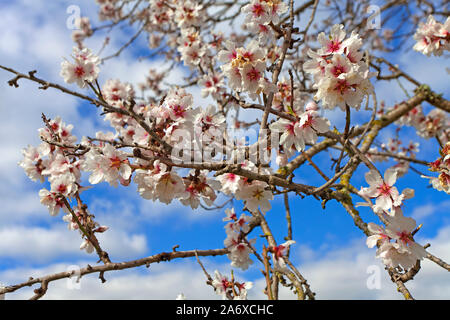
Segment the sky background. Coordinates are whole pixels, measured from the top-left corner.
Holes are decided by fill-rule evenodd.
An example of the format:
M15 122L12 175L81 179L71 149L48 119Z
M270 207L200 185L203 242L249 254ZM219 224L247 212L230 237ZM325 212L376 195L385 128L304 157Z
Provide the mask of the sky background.
M52 118L60 115L64 122L74 124L74 133L79 139L83 136L95 136L96 131L109 129L94 107L55 90L37 90L37 84L21 80L17 89L8 86L6 82L14 76L0 69L0 282L9 285L48 273L66 270L71 266L95 265L97 258L80 250L80 234L68 230L61 216L51 217L46 208L39 203L38 191L43 186L29 180L17 164L22 158L21 150L29 144L36 145L40 143L37 131L41 126L41 112ZM334 201L330 201L325 212L314 198L296 199L290 197L296 243L292 248L291 257L320 299L401 299L379 261L375 259L375 250L366 248L365 237L342 207ZM114 261L131 260L166 251L178 244L181 250L221 248L225 237L223 218L224 211L191 210L176 202L168 206L140 198L134 185L115 188L103 183L82 194L100 224L110 226L109 231L99 236L102 246ZM22 72L37 70L37 76L61 84L60 62L72 52L71 30L66 27L67 9L72 4L79 5L82 16L90 17L94 27L98 25L97 6L93 0L71 1L16 0L12 1L0 0L0 63ZM206 285L204 276L195 259L184 259L142 268L106 274L107 283L102 284L95 275L83 277L79 288L72 289L66 280L52 283L44 299L174 299L181 291L190 299L216 299L212 288ZM400 191L407 187L415 188L416 196L406 202L405 213L424 225L416 237L419 243L431 243L430 252L448 262L450 258L450 200L445 193L428 188L428 181L410 172L406 177L400 178L396 185ZM448 74L444 69L450 65L444 58L428 57L412 50L397 50L384 56L399 64L400 68L448 97ZM150 67L160 69L165 63L161 60L136 59L149 53L146 37L140 37L133 48L122 53L120 58L108 61L101 66L100 83L112 78L133 83L143 82ZM416 278L406 284L414 297L424 299L450 299L450 278L445 270L426 260ZM266 215L280 244L286 233L283 199L278 196L272 203L273 210ZM262 266L255 262L248 272L235 271L239 279L253 281L255 286L249 293L249 299L265 298L262 292L265 284L260 271ZM395 82L376 83L378 100L385 100L388 106L405 99L404 93ZM431 161L438 157L437 143L414 136L414 131L406 128L401 133L421 143L418 159ZM111 45L103 52L103 57L115 51L134 33L128 27L111 32ZM211 275L216 268L226 275L231 268L227 257L201 259ZM366 283L370 266L380 267L381 289L369 290ZM307 164L297 172L297 178L308 177L308 182L314 185L323 183ZM95 53L100 49L105 34L96 35L85 42ZM342 127L345 121L341 110L328 114L333 126ZM32 297L32 289L24 289L7 295L7 299L22 299ZM355 186L366 186L364 179L365 168L360 168L352 181ZM189 71L179 67L168 78L174 84ZM201 98L199 89L191 89L196 107L208 103ZM375 216L363 208L361 214L364 222L376 221ZM394 133L390 128L382 131L378 141L385 142ZM317 158L317 164L322 167L330 166L325 159ZM361 112L355 119L368 119L369 113ZM259 228L252 235L261 244ZM282 291L281 298L294 298L292 294ZM242 209L242 203L234 201L237 213ZM383 163L379 168L383 171L393 163ZM262 116L254 112L246 114L248 118ZM427 168L416 166L422 172Z

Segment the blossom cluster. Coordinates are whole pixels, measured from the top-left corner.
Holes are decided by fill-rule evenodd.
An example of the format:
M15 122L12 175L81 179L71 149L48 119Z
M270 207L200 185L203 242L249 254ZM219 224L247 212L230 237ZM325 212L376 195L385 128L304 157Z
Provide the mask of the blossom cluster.
M270 125L271 131L282 133L280 140L280 143L283 147L284 154L288 157L294 154L295 150L300 151L305 150L306 144L312 144L316 143L318 138L317 134L326 132L329 130L330 122L326 118L319 116L317 105L313 102L311 102L306 105L305 110L301 107L290 109L290 114L296 118L292 120L281 118Z
M397 177L404 176L408 171L410 167L410 163L406 158L415 159L416 155L419 151L419 143L411 141L407 144L403 144L403 141L398 137L394 138L389 138L387 143L382 143L380 147L382 151L385 151L385 154L376 154L380 152L377 147L372 147L370 148L367 156L371 161L376 162L380 162L387 161L390 157L394 157L397 163L392 167L397 173Z
M224 74L228 79L228 85L230 88L239 92L248 92L251 99L257 99L261 92L268 94L270 92L274 92L277 88L265 77L266 63L266 56L264 51L260 46L258 41L253 40L248 44L246 48L241 47L236 48L234 43L228 40L225 44L225 49L220 51L218 57L218 61L225 63L221 68Z
M441 56L444 51L450 50L450 17L447 18L444 24L437 22L433 16L429 15L425 23L420 22L413 39L417 41L413 48L415 50L429 56L432 54L436 56Z
M373 170L366 173L365 178L367 182L370 186L365 188L361 188L360 193L361 195L376 199L376 204L371 208L378 213L385 213L392 216L395 216L395 210L400 207L404 199L407 199L412 197L414 193L412 189L406 189L400 194L394 185L397 179L398 171L394 168L390 168L386 170L383 178L377 171Z
M226 224L225 228L227 236L224 242L226 248L228 248L230 252L227 257L232 261L231 265L234 267L240 268L245 271L253 262L248 255L252 252L250 248L252 241L247 241L244 235L250 231L248 223L252 218L244 214L243 214L238 218L235 212L234 208L225 210L226 216L222 221L231 221Z
M60 74L64 79L65 82L70 83L75 83L81 88L86 88L87 83L91 83L97 79L99 72L99 67L100 61L99 57L93 54L90 49L86 48L80 49L74 46L72 58L73 58L74 62L71 62L65 59L61 64L61 70Z
M275 35L282 36L282 15L289 9L282 0L251 0L240 9L246 16L243 29L259 35L259 39L246 42L246 38L232 33L227 40L221 32L203 33L202 26L211 22L206 13L209 8L198 1L152 0L135 18L141 21L143 30L149 33L150 49L164 48L166 57L189 68L195 78L191 85L200 86L202 98L210 97L218 103L204 107L194 107L194 99L187 89L176 87L166 90L163 83L165 71L151 69L144 83L138 86L142 91L151 90L155 97L139 97L133 86L118 79L109 79L101 85L97 81L101 59L83 46L83 40L93 34L89 19L84 17L78 21L80 28L71 35L78 46L73 49L72 61L64 60L61 65L61 75L66 83L75 83L81 88L89 87L101 103L104 118L114 131L97 133L95 138L82 137L80 144L72 133L73 125L67 125L59 118L44 121L46 126L38 131L43 144L36 147L30 146L23 151L24 159L19 163L30 179L44 183L47 179L50 187L39 191L41 202L54 217L62 210L69 230L77 230L84 236L80 248L91 254L95 250L94 243L84 235L83 226L93 234L105 232L109 228L94 221L94 217L82 203L80 193L89 188L83 185L82 172L89 173L88 182L93 185L105 182L112 186L135 184L137 192L142 198L167 204L177 201L193 210L203 205L213 206L220 193L232 199L241 200L251 216L244 214L238 216L233 208L225 211L225 243L232 266L246 271L253 263L250 258L255 240L248 240L253 216L267 213L278 190L263 179L253 178L258 175L273 178L272 168L247 159L263 149L277 148L277 165L285 167L290 157L316 143L319 137L330 130L330 121L321 115L318 103L325 109L358 109L374 90L370 80L376 73L370 72L368 62L362 55L362 38L354 31L348 38L343 25L334 25L329 35L322 32L318 37L319 49L307 51L308 59L301 70L312 75L313 87L317 91L312 102L307 91L282 76L273 83L265 73L273 71L281 54ZM406 188L401 194L394 185L397 179L408 171L409 163L405 158L414 158L419 149L417 143L403 144L398 136L381 145L382 155L377 155L378 148L369 149L368 158L373 161L384 161L387 157L396 156L399 163L385 171L384 177L375 169L364 175L370 187L362 188L359 193L384 223L385 228L369 222L367 243L369 247L379 246L376 254L387 267L409 269L428 254L413 238L419 228L415 220L404 216L401 209L405 199L413 197L414 191ZM227 129L228 107L244 103L242 93L255 101L264 97L264 108L279 116L268 122L270 129L280 140L266 148L260 148L259 141L255 144L234 141ZM439 173L438 177L429 179L434 188L450 193L450 145L448 141L449 123L445 113L437 108L425 115L420 105L395 121L399 125L413 126L422 138L435 138L444 144L440 158L430 164L430 170ZM449 46L449 18L443 26L430 16L426 24L421 24L415 36L418 42L414 49L427 54L441 55ZM224 298L245 299L253 283L230 280L216 270L212 284L216 292ZM100 19L117 22L123 17L121 1L116 0L96 0L100 5ZM293 239L269 248L275 272L286 270L286 258ZM227 166L224 161L225 156L234 161L235 166ZM386 39L392 39L392 31L386 33ZM221 162L205 161L208 150L208 160L216 159ZM236 116L236 129L241 125ZM189 165L181 166L185 160Z
M364 54L359 50L362 46L362 40L356 32L352 32L351 36L346 39L346 33L343 29L344 25L334 25L331 29L330 35L326 36L324 32L320 33L318 37L318 41L321 46L318 50L314 51L310 48L307 53L311 59L304 63L304 70L313 75L314 85L318 90L314 98L317 101L322 101L323 108L333 109L338 105L343 111L347 106L359 109L364 98L373 92L373 87L369 79L377 73L370 72L366 63L362 59Z
M243 300L247 300L247 295L248 291L253 287L253 283L248 281L249 282L244 282L240 283L235 281L230 280L225 276L221 274L218 270L215 270L214 277L212 283L216 294L221 295L223 299ZM236 295L234 293L237 288Z
M430 163L429 166L430 166L429 170L433 172L439 173L438 177L432 177L422 176L430 179L430 182L434 189L445 192L450 195L450 142L447 142L445 146L440 150L440 157L436 160Z
M397 208L394 216L387 216L388 222L386 228L372 223L368 223L368 228L371 234L367 239L367 245L371 248L378 245L376 257L381 259L386 266L392 268L396 268L400 266L405 270L414 267L418 260L421 260L427 256L427 253L423 246L414 241L413 235L417 230L415 220L409 217L405 217L400 209Z
M263 43L273 38L272 25L277 25L280 21L280 16L285 13L288 9L287 5L281 0L252 0L246 5L242 7L241 12L245 14L244 27L253 33L259 34L259 41Z
M442 139L443 143L447 142L450 129L450 120L446 113L442 110L437 108L432 110L427 114L425 114L421 105L418 105L394 123L398 124L396 125L411 126L416 129L416 133L421 137L427 139L438 137L438 138ZM399 106L395 105L394 108L395 109Z
M90 21L88 17L81 17L76 20L77 29L72 32L72 40L76 43L77 43L79 48L83 48L83 41L88 37L92 36L93 32Z
M384 179L376 170L369 171L365 176L367 183L371 186L360 189L360 195L363 196L376 199L376 203L372 207L373 211L378 214L383 216L386 222L386 227L384 228L373 223L368 223L368 228L371 234L367 239L367 246L372 247L378 245L376 256L381 259L386 266L394 268L400 266L406 270L410 269L416 264L417 260L420 260L427 256L425 249L419 244L415 242L413 236L417 232L415 220L409 217L404 216L401 209L404 200L414 196L414 191L411 189L406 189L400 194L394 185L397 177L397 172L393 167L385 171Z
M38 147L29 146L23 150L24 159L19 164L31 180L43 182L47 179L50 184L50 190L44 188L39 191L40 203L47 207L52 216L58 215L61 210L66 213L63 219L67 222L70 230L78 230L85 237L80 228L78 223L88 228L94 233L98 232L101 233L107 230L108 226L101 226L93 220L93 216L88 211L80 202L80 193L86 189L81 183L81 171L87 169L86 162L79 158L73 153L69 151L71 146L78 140L72 133L73 125L67 125L58 117L54 119L46 121L46 126L38 131L42 142ZM79 249L84 249L89 253L93 252L94 248L92 243L85 238ZM116 169L110 169L105 163L101 163L103 167L98 170L111 172ZM78 205L75 210L71 208L69 203L72 199L76 199Z
M234 178L229 174L218 178L222 185L214 179L207 177L207 171L192 170L187 177L182 177L172 168L161 162L145 159L158 156L158 152L150 150L154 143L176 145L179 149L192 151L194 157L203 156L203 149L211 146L215 143L222 145L225 126L225 117L211 105L206 108L193 108L193 96L182 89L170 89L161 104L136 104L132 107L134 113L142 116L161 141L155 141L148 131L136 119L121 112L107 112L105 118L117 132L99 133L95 139L101 143L97 147L90 142L83 138L83 146L91 148L84 156L84 169L92 173L89 179L90 183L95 184L105 181L114 186L120 184L127 185L131 182L131 173L135 172L134 181L137 185L139 194L146 199L157 200L168 204L174 199L178 199L184 204L196 209L202 200L210 206L216 198L216 191L235 194L236 198L244 201L248 210L253 211L260 207L262 212L267 212L271 207L269 201L273 199L271 191L267 190L267 183L259 181L251 181L246 178L237 176ZM132 86L115 79L106 80L101 91L102 99L115 108L127 110L135 94ZM132 169L124 152L116 149L113 145L120 136L123 144L141 147L141 155ZM220 77L204 75L205 94L218 95L221 90ZM226 153L233 157L245 153L245 147L235 149L233 142L228 141ZM258 170L253 162L242 163L243 168L254 172ZM80 50L74 49L78 57L82 52L88 60L92 59L88 48ZM62 74L67 74L67 65L63 64ZM83 79L82 85L86 84L90 79ZM71 78L66 78L67 83Z
M278 270L282 271L287 269L286 263L284 259L287 255L288 250L293 243L294 245L295 241L293 240L289 240L284 243L274 247L269 247L269 250L272 254L274 267Z
M246 14L245 23L256 23L262 25L267 25L271 23L275 25L280 22L280 16L288 10L287 4L280 0L251 0L248 4L242 7L241 11Z
M102 20L110 20L117 21L122 15L122 6L119 0L96 0L96 1L99 5L100 10L99 11L99 19Z
M251 180L246 177L231 173L225 173L217 177L221 183L222 187L221 191L227 195L234 195L237 200L243 200L246 208L251 212L256 213L258 209L263 213L267 212L272 208L269 200L273 200L273 194L269 188L269 185L265 182L257 180ZM241 164L241 168L254 173L258 173L258 168L250 161L246 160ZM265 174L271 174L270 168L261 168L260 173Z

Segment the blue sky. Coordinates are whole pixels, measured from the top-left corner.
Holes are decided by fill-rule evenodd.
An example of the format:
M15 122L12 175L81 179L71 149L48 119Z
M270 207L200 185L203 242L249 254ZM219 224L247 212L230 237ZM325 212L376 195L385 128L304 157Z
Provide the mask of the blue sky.
M83 135L94 136L97 130L108 130L106 123L99 117L94 107L52 90L40 91L35 84L21 81L18 89L11 88L6 83L12 76L0 70L0 146L1 150L0 171L0 282L10 284L49 272L65 270L69 265L96 264L96 257L79 250L80 239L78 234L67 230L60 216L52 218L39 202L38 191L43 186L30 181L16 164L21 158L21 149L28 144L38 145L37 129L42 126L40 116L41 111L52 118L60 114L65 122L75 124L74 134L80 139ZM293 260L310 283L318 298L340 299L344 298L401 299L376 257L374 250L366 249L364 236L341 206L333 201L327 202L327 210L322 210L320 203L313 198L301 199L291 195L290 202L294 226L293 233L297 242L292 251ZM176 203L169 206L144 200L139 197L135 186L114 188L104 183L82 194L99 223L112 227L99 239L114 261L128 260L170 250L176 244L181 245L180 250L221 248L225 237L223 211L192 210ZM24 72L36 69L39 76L54 82L63 83L59 75L59 66L63 56L69 57L73 45L70 38L71 30L66 29L67 9L71 1L20 0L12 2L0 0L0 30L7 30L0 35L0 63ZM113 274L107 274L108 283L102 285L95 276L83 278L80 290L69 290L65 281L53 284L45 298L99 298L174 299L180 291L190 298L215 298L210 287L204 285L204 276L193 259ZM406 203L405 214L416 218L418 223L424 224L418 235L419 242L433 244L429 251L445 260L450 261L450 220L448 215L450 200L446 194L428 188L428 181L411 172L396 183L400 191L409 186L415 189L417 195ZM444 69L450 65L443 58L427 57L411 50L384 55L414 77L448 96L448 75ZM101 67L100 84L111 77L134 83L143 81L149 67L160 68L163 62L155 60L135 61L148 53L145 37L141 37L133 48L123 53L119 59L109 61ZM413 282L408 283L413 295L419 298L450 298L450 283L447 272L425 261L422 270ZM283 199L278 196L272 203L273 209L267 216L279 243L286 234ZM376 84L378 100L385 100L387 105L402 101L405 95L395 82ZM416 137L412 129L404 128L402 134L420 142L419 158L432 162L438 155L436 143ZM243 279L256 283L249 298L264 298L261 291L265 288L257 261L247 274L236 271ZM366 270L371 264L381 268L382 285L380 290L368 290L365 284L368 276ZM122 45L132 33L128 27L111 32L111 44L103 54L107 55ZM225 273L230 270L229 261L225 256L213 259L204 259L205 266L212 273L216 268ZM98 24L95 1L77 1L82 13L93 20L94 26ZM315 185L323 183L309 165L305 165L295 176ZM352 182L357 187L366 185L363 176L367 169L360 167ZM344 122L341 111L330 114L331 124L341 127ZM87 45L97 52L101 45L101 35L87 40ZM376 221L374 215L364 208L360 211L365 222ZM174 81L188 74L185 69L179 68L169 77ZM6 298L26 298L32 295L30 290L23 290ZM205 103L197 90L191 90L196 106ZM379 142L386 142L394 131L387 129L380 134ZM316 163L325 168L330 167L325 158L317 156ZM362 111L356 118L363 121L371 115ZM260 229L252 234L261 246ZM235 209L240 212L243 203L234 201ZM382 171L394 163L381 164ZM292 297L283 291L282 298ZM427 168L414 165L423 172ZM252 112L248 117L261 116Z

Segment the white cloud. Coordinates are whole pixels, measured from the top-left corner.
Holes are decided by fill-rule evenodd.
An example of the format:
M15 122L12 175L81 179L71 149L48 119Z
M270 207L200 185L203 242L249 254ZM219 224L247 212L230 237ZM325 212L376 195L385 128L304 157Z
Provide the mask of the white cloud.
M52 283L44 299L130 299L134 300L143 299L151 299L174 300L178 294L182 292L190 299L221 299L214 294L212 287L207 286L205 276L200 268L192 262L186 262L183 264L163 263L151 265L148 269L141 267L139 269L109 272L104 275L108 282L102 284L97 275L87 275L81 279L79 289L74 281L68 284L71 280L64 279ZM74 264L57 264L41 269L22 268L14 270L0 271L0 279L5 284L23 281L23 277L17 275L24 275L36 277L41 275L53 273L63 270L72 270L76 268L68 266L85 266L87 262L79 262ZM7 299L27 299L33 295L32 289L24 289L12 294L7 294Z
M438 203L428 203L414 208L413 212L411 214L412 218L416 220L421 221L430 216L437 213L444 212L447 210L450 205L450 201L449 200Z
M94 136L97 130L111 130L101 118L94 119L85 115L85 108L90 108L89 113L95 113L93 106L85 105L80 108L78 99L50 88L44 91L38 89L38 85L23 79L19 81L20 88L9 87L6 82L15 76L0 69L0 151L2 155L0 159L0 196L2 203L0 210L0 221L4 224L27 223L36 222L36 218L48 219L48 215L40 204L37 192L41 185L28 180L23 171L16 163L22 159L21 150L29 144L36 145L40 143L36 130L42 126L41 112L52 118L60 114L64 122L74 124L74 133L80 139L83 135ZM67 13L66 8L73 3L69 1L50 2L21 0L11 5L2 6L2 18L0 22L0 28L8 31L0 34L0 60L2 64L25 73L34 69L38 70L37 76L53 82L62 83L62 79L59 75L61 59L70 55L73 45L70 37L71 31L66 28ZM127 50L117 59L108 60L101 68L101 79L117 78L134 83L143 81L150 67L158 69L169 66L159 61L136 61ZM76 3L81 7L82 15L86 14L93 18L97 15L98 6L93 1L85 0ZM171 73L169 80L174 81L180 79L184 75L182 69L176 68ZM115 52L120 45L120 41L112 41L105 54ZM102 44L102 37L97 35L88 40L93 43ZM119 28L118 36L123 39L128 34ZM156 205L152 212L162 212L162 206ZM81 90L74 85L69 87L79 92ZM179 206L171 210L180 210Z
M363 239L352 242L348 246L325 253L317 252L307 247L300 247L294 252L302 257L299 269L311 286L312 290L317 293L317 299L402 299L401 295L396 292L396 288L390 279L382 264L376 259L374 250L368 250ZM414 280L407 282L406 286L410 289L412 296L418 299L448 299L450 295L450 284L447 271L428 260L423 260L422 268ZM450 261L450 225L440 229L436 237L432 239L418 239L419 243L424 244L428 242L432 244L429 251L445 261ZM380 290L375 289L371 290L366 287L367 280L372 274L367 269L372 266L380 269Z
M78 257L87 257L90 255L78 249L81 242L81 238L79 233L75 231L68 231L63 224L58 224L51 228L35 227L21 227L17 226L0 229L0 257L13 260L24 261L35 263L44 263L53 259L59 259L62 257L69 257L72 259ZM141 234L129 234L119 230L112 229L98 236L102 248L108 252L111 258L120 259L129 259L133 257L143 255L147 253L148 249L145 235ZM93 260L97 260L92 253Z
M315 251L307 247L300 246L291 253L300 257L299 270L307 280L318 299L402 299L383 267L374 257L374 250L367 249L363 240L357 240L344 247L327 252ZM174 299L178 293L182 292L190 299L217 299L211 288L205 284L205 276L194 260L152 264L148 270L144 268L106 273L107 282L102 285L95 275L85 276L81 281L81 290L68 290L66 280L55 282L50 287L45 299ZM447 299L450 295L450 285L447 271L428 260L424 260L420 271L413 280L406 283L413 297L420 299ZM31 275L35 277L67 269L68 264L57 264L41 269L20 268L0 271L0 282L11 284L19 282ZM429 251L446 261L450 260L450 225L442 228L433 239L418 239L422 243L429 242L433 245ZM264 279L259 277L254 280L254 287L249 294L249 299L265 299L263 292L265 285ZM212 258L204 258L203 262L210 273L217 269L226 275L230 269L229 264L223 265L215 263ZM369 268L376 268L380 276L380 289L368 289L367 280L374 272L368 273ZM22 290L15 294L8 295L7 299L22 299L31 296L30 291ZM292 299L296 298L287 289L280 287L280 299ZM241 272L236 272L237 280L244 281L248 280L241 277ZM86 266L86 262L78 262L74 265Z

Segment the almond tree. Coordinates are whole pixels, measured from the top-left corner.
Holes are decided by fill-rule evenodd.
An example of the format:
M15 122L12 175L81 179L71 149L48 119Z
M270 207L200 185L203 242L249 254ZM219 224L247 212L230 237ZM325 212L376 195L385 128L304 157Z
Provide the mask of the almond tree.
M73 32L74 47L71 58L61 61L61 78L78 86L76 90L39 78L36 71L23 73L6 66L0 68L15 75L8 83L17 88L21 79L38 83L43 90L53 89L91 103L111 126L112 131L78 139L72 133L73 126L58 117L51 119L42 114L43 127L38 131L42 144L25 148L20 165L32 181L49 182L50 188L39 191L41 202L53 217L61 214L71 230L80 233L82 250L98 256L100 264L81 268L81 277L95 272L104 283L106 273L181 258L195 257L214 291L225 299L245 299L252 284L241 282L216 270L212 278L199 257L227 255L233 267L245 270L258 263L266 282L265 293L269 299L279 299L279 285L288 287L300 299L315 299L313 289L290 257L290 247L295 245L293 226L296 222L288 199L312 197L321 202L324 210L328 201L338 201L365 236L369 247L377 247L376 256L382 260L389 275L405 299L413 299L405 284L420 271L422 259L429 259L448 271L450 266L428 251L431 244L417 244L414 237L421 227L409 216L408 199L414 196L414 190L408 188L399 192L395 185L397 179L407 174L417 174L411 164L428 167L432 174L417 176L417 183L429 183L438 192L450 193L449 101L416 78L421 74L409 75L384 57L394 43L398 48L428 55L446 55L450 47L450 21L445 1L387 1L379 7L381 32L371 26L367 13L371 1L305 1L259 0L243 1L149 0L97 0L101 24L94 28L86 16L78 20L79 29ZM89 210L83 198L85 189L104 181L117 188L118 184L135 188L143 199L170 204L177 201L193 209L200 207L224 211L224 248L165 252L130 261L115 261L101 245L96 235L108 230ZM120 58L120 54L142 36L148 37L151 57L162 57L171 62L166 70L149 70L146 83L136 86L115 78L99 83L103 61ZM84 45L85 39L107 28L114 28L127 21L137 31L114 55L102 56ZM399 133L395 139L380 142L379 134L384 128L414 127L418 136L434 141L439 158L417 159L418 143L408 142ZM382 81L407 81L416 87L412 92L405 91L405 101L387 107L374 89L374 83ZM39 285L32 299L44 296L51 282L72 276L72 272L59 272L2 288L0 294L6 294L28 286ZM281 196L285 202L287 235L273 233L265 217L271 214L271 200ZM191 71L183 85L164 86L168 74L181 65ZM298 170L308 165L310 171L324 180L322 185L300 184ZM256 141L251 142L235 137L236 129L255 129L258 133ZM339 131L326 115L337 108L345 120L345 127ZM199 87L203 97L211 97L212 105L199 107L189 88ZM379 224L362 221L357 206L368 206ZM363 168L368 186L354 186L353 179L358 168ZM240 109L260 110L260 117L251 121L240 117ZM386 159L397 163L382 173L376 166ZM313 157L328 157L329 167L318 168ZM372 114L361 123L351 119L366 110ZM251 238L262 233L266 243L261 247ZM245 212L236 212L231 203L243 202ZM405 46L411 37L417 42L412 49ZM240 31L221 32L226 24ZM81 172L89 173L88 183L81 180ZM219 204L218 195L228 200Z

